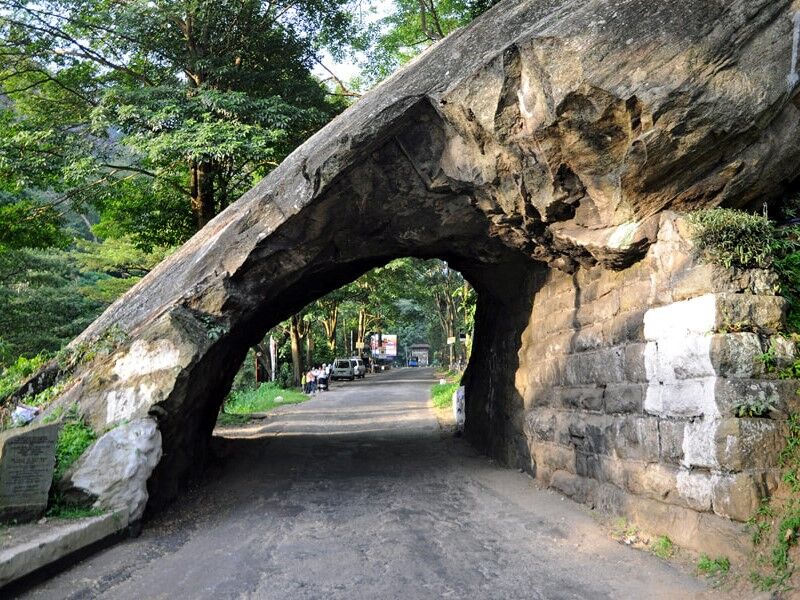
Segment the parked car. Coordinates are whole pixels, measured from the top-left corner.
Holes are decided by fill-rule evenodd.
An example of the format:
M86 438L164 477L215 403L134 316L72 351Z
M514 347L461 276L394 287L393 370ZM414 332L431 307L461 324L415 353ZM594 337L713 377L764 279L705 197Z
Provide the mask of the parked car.
M411 357L408 362L408 366L411 367L418 367L418 361L416 357Z
M353 366L355 377L364 379L366 372L366 366L364 362L361 358L356 357L352 357L350 360Z
M339 358L334 361L331 377L334 380L347 379L351 381L355 379L356 374L353 362L349 359L343 358Z

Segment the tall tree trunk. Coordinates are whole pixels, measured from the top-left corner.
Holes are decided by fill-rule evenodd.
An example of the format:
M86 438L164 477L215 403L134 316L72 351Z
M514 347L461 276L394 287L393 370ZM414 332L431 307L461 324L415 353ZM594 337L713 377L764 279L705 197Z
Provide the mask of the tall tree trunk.
M299 320L297 315L293 315L291 318L290 331L291 349L293 370L294 384L296 386L300 385L302 367L301 362L300 348L301 346L301 337L299 327Z
M191 180L190 190L191 192L191 204L198 230L205 226L216 214L215 193L215 167L212 162L204 161L197 162L193 160L190 164Z
M336 337L338 321L338 304L334 304L326 306L326 312L325 317L321 320L325 331L327 345L335 356L337 342Z
M309 367L314 364L313 360L313 356L314 346L313 337L309 329L306 336L306 363Z
M255 353L258 366L257 367L261 374L259 381L264 381L271 380L272 370L270 367L270 359L269 348L262 343L258 343L252 348Z
M356 341L363 341L366 334L367 317L367 313L366 308L362 307L359 311L358 318L357 337Z

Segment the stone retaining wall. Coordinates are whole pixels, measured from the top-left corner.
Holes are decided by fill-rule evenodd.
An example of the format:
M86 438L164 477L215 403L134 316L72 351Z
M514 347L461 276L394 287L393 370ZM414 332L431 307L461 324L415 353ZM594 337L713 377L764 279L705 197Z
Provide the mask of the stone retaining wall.
M787 413L799 406L795 383L765 378L762 353L774 343L778 362L791 360L791 345L777 335L785 321L786 301L776 296L777 280L765 271L734 273L695 260L682 219L666 213L662 218L658 238L643 261L621 272L589 267L570 275L552 269L534 300L530 321L523 334L515 383L523 404L511 418L524 442L507 444L517 454L510 459L532 471L541 481L582 502L630 516L649 528L663 531L683 545L703 549L727 546L737 538L736 522L746 521L778 482L778 456L785 442ZM747 398L769 398L777 408L765 418L737 418L734 406Z

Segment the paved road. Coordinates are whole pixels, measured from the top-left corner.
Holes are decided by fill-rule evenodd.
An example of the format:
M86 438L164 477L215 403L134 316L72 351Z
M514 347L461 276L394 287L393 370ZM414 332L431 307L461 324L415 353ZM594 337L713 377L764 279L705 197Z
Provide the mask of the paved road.
M440 429L433 413L426 406L432 371L414 368L370 377L365 381L341 384L301 406L284 407L268 420L236 431L224 430L224 439L218 439L221 458L183 499L146 525L141 537L113 546L26 593L25 598L191 599L264 598L287 599L324 598L413 598L525 599L680 598L705 597L705 583L648 554L612 542L584 508L552 492L540 490L526 474L500 467Z

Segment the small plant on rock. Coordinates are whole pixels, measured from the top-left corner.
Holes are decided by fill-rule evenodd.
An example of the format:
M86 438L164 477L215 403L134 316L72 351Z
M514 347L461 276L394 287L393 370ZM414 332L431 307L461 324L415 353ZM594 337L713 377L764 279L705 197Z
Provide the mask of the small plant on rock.
M765 417L771 412L776 410L776 406L773 400L766 398L759 398L743 397L738 399L733 403L734 414L741 418L750 418Z
M698 562L697 567L698 571L708 576L727 574L730 569L730 560L726 557L722 556L712 559L706 554L702 554Z
M657 556L663 559L667 559L673 556L675 550L674 545L670 538L666 536L659 536L651 543L651 551Z
M624 517L618 517L614 522L612 526L611 533L612 537L627 544L632 544L638 540L638 528Z
M92 428L76 415L74 411L69 412L66 421L59 434L56 446L56 464L54 472L54 481L59 481L69 467L75 462L96 439L96 434Z

